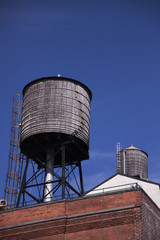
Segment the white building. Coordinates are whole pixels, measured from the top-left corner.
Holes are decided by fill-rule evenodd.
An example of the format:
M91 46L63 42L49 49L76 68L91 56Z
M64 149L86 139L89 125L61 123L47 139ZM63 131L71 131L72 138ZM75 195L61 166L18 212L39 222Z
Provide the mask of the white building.
M133 188L141 188L156 205L160 208L160 184L146 180L137 178L138 177L133 177L117 173L97 186L92 189L88 192L87 191L86 196L110 192L108 193L119 191L117 192L127 190Z

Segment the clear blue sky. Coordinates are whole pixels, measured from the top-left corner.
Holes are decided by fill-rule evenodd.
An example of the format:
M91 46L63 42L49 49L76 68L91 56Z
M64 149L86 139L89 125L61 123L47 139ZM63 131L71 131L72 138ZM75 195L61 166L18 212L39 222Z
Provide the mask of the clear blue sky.
M83 163L83 170L85 189L89 189L112 175L116 172L116 152L115 147L117 142L121 142L123 147L127 147L131 144L149 153L149 179L160 183L160 110L159 106L160 102L160 0L96 0L75 1L65 0L0 0L0 79L1 83L0 94L0 104L1 114L0 121L1 129L0 148L1 152L0 183L0 200L3 196L8 161L11 120L12 98L15 93L21 93L24 86L29 82L40 77L60 75L66 77L73 78L82 82L90 88L93 94L93 98L91 106L90 160Z

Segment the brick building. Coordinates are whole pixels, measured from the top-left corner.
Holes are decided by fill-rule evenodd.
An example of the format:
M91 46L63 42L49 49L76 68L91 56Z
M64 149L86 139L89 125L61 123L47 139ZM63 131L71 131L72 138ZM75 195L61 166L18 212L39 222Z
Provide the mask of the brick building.
M37 79L26 85L23 90L23 96L22 125L20 121L21 117L21 102L20 97L15 98L13 106L13 124L14 134L11 134L11 143L9 163L5 192L6 193L5 200L1 202L0 209L0 239L5 240L33 239L46 240L73 240L91 240L99 240L103 239L112 240L160 240L160 186L159 184L148 181L148 155L141 150L132 146L126 149L122 150L118 147L117 156L117 174L113 176L84 194L81 166L81 161L89 158L90 102L92 98L92 93L85 85L75 80L58 76ZM22 197L25 204L28 196L38 204L18 207ZM74 172L74 178L79 179L79 186L78 190L74 188L73 180L69 181L74 170L79 171L79 177ZM72 196L70 190L77 194L77 198L67 200L65 193L69 193L69 197ZM5 203L13 207L15 198L17 199L16 208L7 209ZM54 201L57 191L61 192L61 200ZM27 167L31 161L33 171L30 177L26 174L32 171ZM17 176L22 176L21 172L23 172L23 176L18 186L17 183ZM15 172L19 165L24 171ZM43 186L42 190L34 191L38 186ZM20 151L26 158L22 159L19 153ZM37 170L35 173L34 164L36 164ZM59 167L61 171L55 171ZM41 177L42 182L38 182ZM68 164L71 167L69 171ZM20 143L21 151L19 148ZM18 192L17 198L15 197Z
M139 185L133 186L131 184L122 189L117 189L110 191L106 191L95 193L92 191L84 197L71 200L62 200L55 202L45 203L11 210L1 211L0 216L0 239L43 239L47 240L78 239L76 240L85 239L85 240L92 239L131 240L159 240L160 224L160 212L158 207L155 203Z

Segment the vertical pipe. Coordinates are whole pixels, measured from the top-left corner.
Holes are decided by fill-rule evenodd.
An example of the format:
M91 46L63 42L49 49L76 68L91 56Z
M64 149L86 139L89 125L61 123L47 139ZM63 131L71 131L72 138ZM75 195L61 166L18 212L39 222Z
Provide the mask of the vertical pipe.
M53 174L54 158L54 150L48 150L47 153L46 169L45 176L45 181L44 192L44 196L43 200L44 202L48 202L52 200L52 196L53 182Z
M126 171L125 170L126 166L125 168L125 151L123 151L123 167L124 167L123 171L124 175Z
M62 199L65 199L65 145L63 145L62 148Z

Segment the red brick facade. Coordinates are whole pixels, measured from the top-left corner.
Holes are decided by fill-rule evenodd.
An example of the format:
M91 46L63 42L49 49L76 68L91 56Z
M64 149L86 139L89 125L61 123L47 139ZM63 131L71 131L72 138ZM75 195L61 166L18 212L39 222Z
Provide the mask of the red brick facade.
M143 203L142 208L142 220L143 224L142 228L143 238L145 240L145 239L149 240L156 239L160 239L160 210L157 209L153 203L149 200L145 194L143 194L143 200L142 198Z
M73 240L105 239L112 240L159 240L157 231L158 231L160 224L160 211L140 189L135 191L131 191L85 198L77 199L78 200L63 201L33 206L12 210L5 211L0 213L0 239L24 239L57 240ZM149 230L150 227L153 230ZM155 226L151 223L153 222Z

